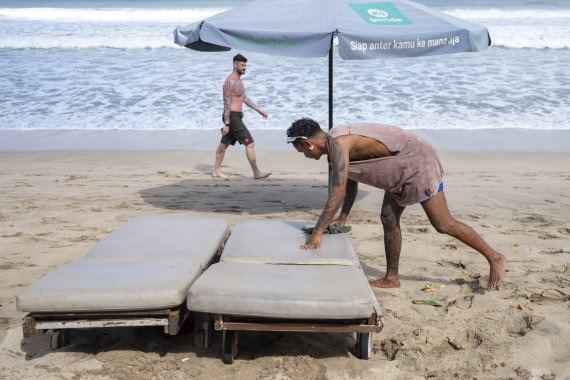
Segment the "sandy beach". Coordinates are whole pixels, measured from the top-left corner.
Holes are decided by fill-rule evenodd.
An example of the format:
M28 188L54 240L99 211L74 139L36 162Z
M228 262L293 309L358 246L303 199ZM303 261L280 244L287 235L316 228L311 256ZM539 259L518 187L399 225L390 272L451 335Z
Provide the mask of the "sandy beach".
M420 378L569 379L570 370L570 255L570 195L570 153L529 152L441 152L446 194L451 211L458 219L474 227L490 244L508 257L506 278L499 291L487 292L482 287L488 278L488 267L482 256L455 240L434 231L419 205L407 208L402 218L403 246L400 269L402 288L374 290L384 311L385 331L374 335L372 359L361 361L353 355L354 337L350 334L298 334L252 333L240 335L240 353L233 366L224 365L220 359L220 336L216 336L211 349L195 348L188 331L172 338L153 328L98 329L73 331L70 345L50 352L48 336L26 339L22 337L21 325L24 314L16 310L14 298L24 287L54 269L78 259L94 245L133 215L156 214L221 217L234 225L239 221L257 219L315 221L324 203L327 189L326 161L308 161L299 154L283 150L258 150L260 168L274 173L266 180L253 180L242 150L235 148L228 153L223 167L231 181L212 180L212 150L9 152L0 153L0 368L0 379L56 378L123 379L131 378L318 379L375 378L406 379ZM350 236L369 279L384 275L385 266L382 228L378 217L383 191L363 185L349 220ZM444 307L411 304L416 299L436 300ZM427 284L437 284L437 291L428 294L421 290Z

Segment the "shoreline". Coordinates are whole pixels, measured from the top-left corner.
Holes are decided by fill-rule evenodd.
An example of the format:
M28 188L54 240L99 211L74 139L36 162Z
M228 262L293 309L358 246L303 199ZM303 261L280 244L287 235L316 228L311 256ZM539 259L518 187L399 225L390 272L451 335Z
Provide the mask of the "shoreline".
M0 130L0 152L68 151L140 151L163 150L187 150L210 151L215 150L219 142L219 130L213 130L49 130L39 129L37 130ZM439 130L429 129L413 129L409 130L432 144L437 150L445 152L538 152L570 153L570 130L509 129L483 129L473 130L443 129ZM288 151L292 149L284 142L285 130L251 130L256 143L256 151Z

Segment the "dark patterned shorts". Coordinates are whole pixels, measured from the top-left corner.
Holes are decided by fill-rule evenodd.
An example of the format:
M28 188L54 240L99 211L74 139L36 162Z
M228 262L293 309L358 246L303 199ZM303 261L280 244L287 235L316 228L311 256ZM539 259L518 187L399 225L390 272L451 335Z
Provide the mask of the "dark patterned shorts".
M229 130L228 134L222 136L221 143L227 145L235 145L236 141L243 145L248 145L254 142L252 136L247 128L243 122L243 112L236 112L232 111L230 114L230 123Z

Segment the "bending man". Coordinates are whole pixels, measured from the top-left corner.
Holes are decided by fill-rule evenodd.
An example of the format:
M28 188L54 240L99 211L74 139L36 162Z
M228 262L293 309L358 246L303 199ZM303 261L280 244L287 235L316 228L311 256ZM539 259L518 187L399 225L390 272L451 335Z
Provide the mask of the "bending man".
M242 107L244 103L251 108L257 111L263 118L267 118L268 114L257 106L246 96L244 85L240 77L246 72L247 60L243 55L239 54L233 58L233 71L226 79L223 86L223 97L224 105L223 118L224 126L221 130L222 136L221 140L216 152L215 165L212 177L227 179L228 177L221 172L221 165L227 149L229 145L235 145L236 141L246 146L246 155L253 171L254 178L259 179L268 177L271 173L265 173L260 171L257 165L254 147L254 141L249 131L243 122L243 118Z
M295 149L309 158L318 160L324 154L328 155L328 160L332 168L332 187L324 209L312 234L301 248L308 249L319 248L323 231L331 224L345 224L356 197L359 182L385 190L381 212L387 268L385 277L371 282L375 287L395 288L400 286L398 268L402 242L400 224L400 217L406 206L417 203L421 204L428 218L437 231L454 237L481 253L487 260L490 266L490 271L487 290L496 289L503 276L505 269L505 257L492 248L471 228L453 218L448 209L444 193L442 180L443 170L434 148L428 143L416 136L400 128L378 124L352 124L334 128L326 134L316 122L310 119L301 119L294 122L287 131L288 141L293 143ZM342 211L336 220L335 216L342 204Z

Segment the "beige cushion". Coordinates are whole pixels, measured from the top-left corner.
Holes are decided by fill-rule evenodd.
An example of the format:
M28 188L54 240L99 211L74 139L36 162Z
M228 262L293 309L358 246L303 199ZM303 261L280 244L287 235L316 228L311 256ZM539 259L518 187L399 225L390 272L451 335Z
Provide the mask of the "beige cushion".
M310 264L359 265L359 261L349 238L347 234L322 235L321 247L317 250L303 250L298 247L306 242L307 235L300 231L302 227L314 226L314 224L299 222L269 221L245 221L237 224L227 242L219 261L223 262L262 263L271 264Z
M120 226L88 252L80 261L67 265L52 272L25 288L16 298L17 308L22 311L35 312L120 311L153 309L177 306L184 302L189 286L213 258L228 234L229 226L225 220L209 218L199 218L175 216L137 216Z
M194 283L188 292L187 305L189 309L194 311L256 317L286 318L299 319L338 319L367 318L375 311L376 301L362 270L353 266L323 265L275 265L232 263L225 262L212 265Z
M31 312L61 312L142 310L172 307L183 304L189 287L202 271L192 260L184 260L128 262L107 262L80 260L80 261L66 265L46 275L25 288L16 298L17 310Z
M212 218L199 218L176 216L138 216L130 219L97 244L84 256L82 260L115 261L173 260L190 258L199 264L201 268L208 264L227 235L229 230L229 225L225 220Z

